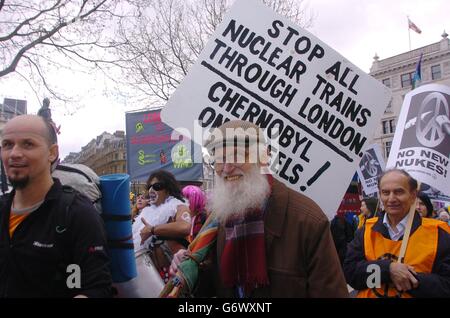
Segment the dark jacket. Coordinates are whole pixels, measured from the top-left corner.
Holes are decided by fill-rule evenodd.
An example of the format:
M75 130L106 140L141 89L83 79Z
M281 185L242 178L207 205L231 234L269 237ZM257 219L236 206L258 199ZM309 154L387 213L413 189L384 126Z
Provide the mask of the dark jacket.
M315 202L305 196L290 189L274 179L272 192L265 215L264 224L267 265L269 278L269 287L256 289L251 297L349 297L344 277L329 228L329 223L327 218ZM235 297L235 292L222 286L219 278L217 261L214 273L216 289L212 292L221 297ZM216 259L220 260L225 243L225 234L223 226L219 226L217 241L217 250ZM203 277L207 285L211 281Z
M450 235L442 229L438 228L438 240L437 251L431 274L422 273L418 273L417 278L419 282L419 287L408 292L414 297L450 297ZM386 284L391 283L389 268L391 260L387 259L372 261L367 261L365 256L364 243L364 235L365 227L357 230L354 240L347 246L347 254L344 263L344 271L346 279L349 285L357 290L362 290L367 288L367 279L371 273L366 271L370 264L379 264L381 271L381 284ZM384 214L381 214L372 229L380 234L384 237L390 239L388 230L383 223ZM414 217L410 235L412 236L417 229L422 223L422 217L416 212Z
M347 244L353 240L354 236L355 228L346 220L344 216L340 216L336 215L331 222L330 227L331 232L334 242L341 264L342 266L344 261L347 249Z
M42 205L23 220L18 226L13 234L12 238L9 237L9 223L10 209L15 191L0 198L0 297L71 297L81 294L91 297L107 297L111 295L111 277L109 267L109 259L106 248L106 236L103 223L98 213L86 197L76 194L68 212L62 219L58 214L63 191L59 180L54 179L55 183L48 192ZM76 274L76 270L66 267L70 264L80 265L81 283L80 288L68 288L66 280L72 283L72 287L76 280L71 274ZM61 226L57 224L63 219L66 224Z

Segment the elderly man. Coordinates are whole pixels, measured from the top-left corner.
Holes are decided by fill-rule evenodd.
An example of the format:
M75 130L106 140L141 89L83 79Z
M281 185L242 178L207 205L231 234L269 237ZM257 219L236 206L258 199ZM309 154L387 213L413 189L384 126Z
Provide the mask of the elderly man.
M427 218L421 218L418 212L414 213L408 246L402 263L397 262L408 218L408 213L411 206L416 204L417 182L407 172L397 169L393 169L385 172L378 181L380 196L386 212L379 217L366 220L365 226L357 231L354 239L348 247L347 255L344 264L344 270L347 281L354 289L359 290L357 297L450 297L450 229L445 223Z
M248 122L236 120L225 123L214 131L206 145L215 160L215 184L209 205L212 215L190 247L188 252L179 252L172 264L172 271L180 270L173 282L173 286L166 286L163 296L178 294L176 289L181 289L180 295L192 293L197 296L241 297L347 297L348 293L343 274L330 232L328 220L317 204L303 195L291 190L267 174L261 173L268 165L267 148L264 144L261 130L256 126ZM192 273L197 272L185 264L200 265L198 284ZM178 261L185 259L180 265Z
M58 149L56 133L51 123L42 117L31 115L23 115L11 119L5 126L2 133L1 156L9 180L14 190L0 199L0 297L106 297L111 295L111 277L109 267L109 259L106 253L106 236L101 219L91 202L85 197L63 188L58 179L53 179L51 175L51 165L58 156Z

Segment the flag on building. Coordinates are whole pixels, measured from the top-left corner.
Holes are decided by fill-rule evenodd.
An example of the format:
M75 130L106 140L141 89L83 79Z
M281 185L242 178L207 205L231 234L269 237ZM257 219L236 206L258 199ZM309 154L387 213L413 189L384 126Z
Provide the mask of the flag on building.
M409 29L411 29L417 33L420 34L422 32L409 18L408 16L408 25Z
M423 53L421 53L419 60L416 66L416 68L412 81L412 89L414 89L420 85L421 79L421 66L423 55Z

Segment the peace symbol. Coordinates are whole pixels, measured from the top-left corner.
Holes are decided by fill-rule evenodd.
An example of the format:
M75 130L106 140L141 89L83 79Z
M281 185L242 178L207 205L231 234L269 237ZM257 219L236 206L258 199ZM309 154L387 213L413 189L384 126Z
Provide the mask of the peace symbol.
M441 93L433 92L424 99L421 105L417 116L416 135L419 142L426 147L436 147L445 139L445 132L441 128L436 119L439 115L442 115L442 110L449 119L449 107L445 97ZM422 115L427 112L431 112L432 116Z
M364 163L364 169L367 170L368 174L372 177L374 177L377 175L378 171L377 167L377 163L376 161L371 154L367 152L367 153L364 154L363 160L365 160Z

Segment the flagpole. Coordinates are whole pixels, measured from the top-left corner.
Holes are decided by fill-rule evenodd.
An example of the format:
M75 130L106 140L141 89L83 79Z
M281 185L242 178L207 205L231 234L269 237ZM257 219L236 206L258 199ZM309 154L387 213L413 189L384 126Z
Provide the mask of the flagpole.
M409 16L407 16L408 22L408 30L409 44L409 51L411 51L411 44L410 33L409 20Z
M411 44L410 33L410 29L408 26L408 30L409 42L409 51L411 51Z

